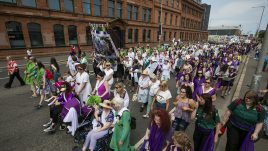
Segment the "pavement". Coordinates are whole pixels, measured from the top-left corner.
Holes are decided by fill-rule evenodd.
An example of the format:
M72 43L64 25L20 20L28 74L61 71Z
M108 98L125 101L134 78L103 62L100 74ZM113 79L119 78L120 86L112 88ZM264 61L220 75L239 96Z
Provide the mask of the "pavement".
M35 109L34 105L38 104L39 98L30 98L31 93L29 86L20 87L19 82L15 79L11 89L4 89L3 86L8 79L5 69L5 62L1 61L0 64L0 110L3 112L0 115L0 151L50 151L54 150L63 151L71 151L72 147L76 145L72 137L64 132L66 131L57 131L54 135L43 133L42 125L48 121L49 117L49 112L48 107L45 106L39 110ZM234 88L232 90L231 94L224 99L220 98L220 91L218 94L216 106L219 110L220 114L224 113L226 107L230 102L235 94L239 94L239 96L243 96L248 89L252 76L255 71L257 65L257 61L253 59L252 54L247 58L245 57L239 69L239 77L236 79ZM130 102L130 107L131 113L137 120L137 128L131 131L131 145L139 146L138 142L142 142L141 138L142 138L149 123L149 119L142 118L142 115L146 112L140 113L139 110L140 104L137 102ZM268 147L268 140L262 139L255 144L255 151L266 151ZM175 79L174 74L169 81L168 84L173 97L172 102L176 96ZM56 58L60 63L61 72L67 71L65 63L67 56L64 55L60 56L56 56ZM217 150L220 151L224 150L226 141L226 136L222 136ZM192 122L185 132L192 138L194 129L194 122ZM267 73L264 73L263 76L261 88L264 88L268 79ZM49 57L36 58L37 59L48 63L50 59ZM95 84L95 79L94 75L90 75L90 80L93 87ZM25 64L25 60L17 60L18 64L22 65ZM21 66L21 76L24 70ZM126 86L128 90L129 90L130 86ZM132 98L132 93L130 93L130 97ZM174 107L172 104L170 110ZM92 71L92 67L88 70Z

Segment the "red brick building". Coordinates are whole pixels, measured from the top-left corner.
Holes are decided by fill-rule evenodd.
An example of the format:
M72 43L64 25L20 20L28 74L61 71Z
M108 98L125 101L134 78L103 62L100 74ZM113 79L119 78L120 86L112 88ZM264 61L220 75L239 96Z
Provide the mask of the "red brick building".
M161 13L161 0L0 0L0 59L7 55L25 55L27 48L31 48L35 54L47 54L58 53L69 50L70 44L79 44L83 50L88 50L92 46L90 31L87 23L108 23L109 27L108 31L111 35L116 46L120 48L134 46L138 43L142 45L149 43L154 46L159 43L160 24L162 23L162 35L160 41L162 43L170 42L173 38L180 39L184 41L207 41L207 31L202 31L201 26L204 10L201 4L196 3L192 0L162 0L162 16Z

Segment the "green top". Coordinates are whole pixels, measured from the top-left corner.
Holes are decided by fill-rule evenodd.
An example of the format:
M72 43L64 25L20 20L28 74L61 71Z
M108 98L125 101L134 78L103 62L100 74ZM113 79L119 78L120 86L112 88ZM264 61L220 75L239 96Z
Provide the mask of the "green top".
M36 69L35 68L35 63L34 63L30 61L28 61L26 65L25 70L24 81L27 82L25 83L30 85L33 84L33 81L35 77L34 78L34 73Z
M42 83L43 77L45 73L45 69L43 68L39 69L37 71L36 83L37 81L37 86L40 86Z
M209 119L205 119L206 112L205 114L203 111L203 106L200 106L197 110L196 115L197 121L196 119L196 124L201 127L205 129L214 129L216 127L217 123L220 123L220 119L217 108L216 110L216 114L212 115L215 116Z
M126 111L124 111L120 120L116 122L114 126L114 130L110 144L110 148L116 151L129 151L131 150L130 145L130 130L131 132L130 123L131 119L130 112ZM123 144L120 148L119 143L120 139L123 143ZM116 115L118 114L117 112Z
M239 104L237 104L237 101L233 101L228 107L228 109L232 112L231 116L232 116L237 120L241 122L246 124L255 125L256 123L260 123L264 121L265 115L265 111L262 106L257 106L259 107L259 111L257 111L256 107L252 107L248 109L247 108L245 102L243 101Z

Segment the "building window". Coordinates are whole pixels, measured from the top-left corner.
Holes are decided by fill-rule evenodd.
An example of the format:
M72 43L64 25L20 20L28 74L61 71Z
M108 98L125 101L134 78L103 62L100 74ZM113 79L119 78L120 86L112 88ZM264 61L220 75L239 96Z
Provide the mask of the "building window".
M36 0L22 0L21 2L23 6L36 7Z
M6 28L9 39L10 44L11 48L24 48L25 46L25 44L22 30L21 23L16 22L12 21L8 22L6 22Z
M146 16L146 10L147 9L143 8L142 13L143 15L142 20L146 22L147 17Z
M108 16L110 17L114 17L114 1L113 0L109 0L108 3Z
M176 16L175 19L175 25L178 25L177 18L178 20L178 16Z
M59 24L55 24L53 28L54 28L54 32L55 44L57 46L65 46L64 30L64 26Z
M31 43L31 46L34 47L43 47L43 41L41 32L41 28L40 24L34 23L28 23L28 30Z
M97 16L101 16L101 0L94 0L94 15Z
M174 38L176 38L176 32L174 32Z
M176 1L177 5L177 8L179 8L179 0Z
M170 32L169 35L169 40L171 40L172 32Z
M60 8L60 0L48 0L48 5L49 9L54 10L58 10L59 12Z
M69 43L70 45L73 44L78 44L77 33L77 27L73 25L69 25L68 28L69 39Z
M138 29L135 29L134 32L134 42L138 42Z
M92 38L90 26L87 26L86 29L86 35L87 41L87 45L92 45Z
M117 2L116 7L116 17L121 18L122 18L122 3L121 2Z
M164 24L167 24L167 13L165 13L165 19Z
M151 30L148 30L147 39L148 42L150 42L151 38Z
M174 6L174 0L171 0L171 4L173 8Z
M147 9L147 18L148 16L147 21L147 22L151 22L151 9Z
M138 8L139 7L135 6L133 8L134 15L133 13L133 18L134 20L138 20Z
M172 25L173 15L171 13L170 20L170 25Z
M68 12L74 12L74 9L73 0L64 0L64 10Z
M91 15L91 7L90 0L83 0L83 13L89 15Z
M133 30L132 29L128 29L128 43L132 43L132 34Z
M170 0L165 0L166 5L168 5L168 1Z
M132 5L127 5L127 19L130 20L132 19Z
M144 29L142 34L142 38L143 42L146 42L146 30Z
M16 4L16 0L0 0L0 4L2 2L7 3L11 3Z
M159 10L158 13L158 23L162 22L161 21L161 10Z
M163 38L165 42L166 40L166 31L164 31L164 37Z

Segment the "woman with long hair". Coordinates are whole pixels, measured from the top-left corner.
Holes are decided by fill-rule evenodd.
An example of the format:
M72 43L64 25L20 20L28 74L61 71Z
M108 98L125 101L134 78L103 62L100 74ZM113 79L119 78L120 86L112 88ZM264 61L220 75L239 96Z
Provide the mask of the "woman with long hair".
M31 86L31 89L33 93L31 97L37 97L36 90L35 81L36 71L37 73L36 69L37 71L36 66L36 59L33 57L29 57L31 58L27 59L27 62L24 73L25 75L24 74L24 79L25 83Z
M203 86L199 87L196 89L196 93L194 93L195 95L193 97L194 100L197 100L198 96L201 96L202 94L206 94L206 93L210 95L212 97L212 101L215 102L217 98L216 97L216 89L211 87L211 81L210 79L206 79Z
M231 151L236 151L240 150L243 151L245 150L254 151L254 141L256 141L261 130L262 129L265 116L265 112L264 108L260 105L258 103L258 96L256 92L252 91L248 91L247 93L246 91L244 98L241 98L234 101L229 105L227 110L224 115L223 119L221 123L221 126L227 125L227 139L226 150Z
M191 113L195 110L196 106L195 102L191 99L187 97L187 93L186 88L187 90L186 86L182 86L180 91L180 95L177 96L175 101L174 102L174 106L175 104L176 108L174 111L174 113L175 119L173 123L173 127L175 130L176 131L185 131L190 122L191 118Z
M198 108L193 112L193 114L192 118L196 118L194 134L193 133L194 146L194 150L197 151L213 151L214 147L214 145L218 140L218 133L220 129L220 119L218 114L218 110L215 107L212 102L212 97L208 94L203 94L198 98L198 102L197 104ZM216 132L215 130L216 127Z
M120 83L116 83L115 85L114 98L122 98L124 101L124 107L128 108L129 104L129 96L127 90L125 88L123 83L119 82Z
M140 151L147 151L145 150L156 151L163 150L166 146L168 144L168 140L170 140L171 136L171 123L169 113L165 110L162 109L158 110L154 110L151 117L151 121L147 129L143 146L142 146Z
M45 67L42 62L38 61L37 64L37 78L36 76L37 87L39 88L40 94L40 100L38 105L36 105L37 108L41 108L42 107L42 103L46 98L46 94L50 93L50 88L47 77L46 76L46 75Z
M168 110L170 105L170 100L172 97L170 90L168 88L167 82L165 81L161 81L159 90L157 92L154 98L152 103L152 107L151 107L153 110L155 104L156 108L157 109L164 109Z
M53 56L50 61L50 70L52 73L53 74L53 78L54 82L57 82L59 77L61 76L60 71L60 70L59 66L55 58Z

